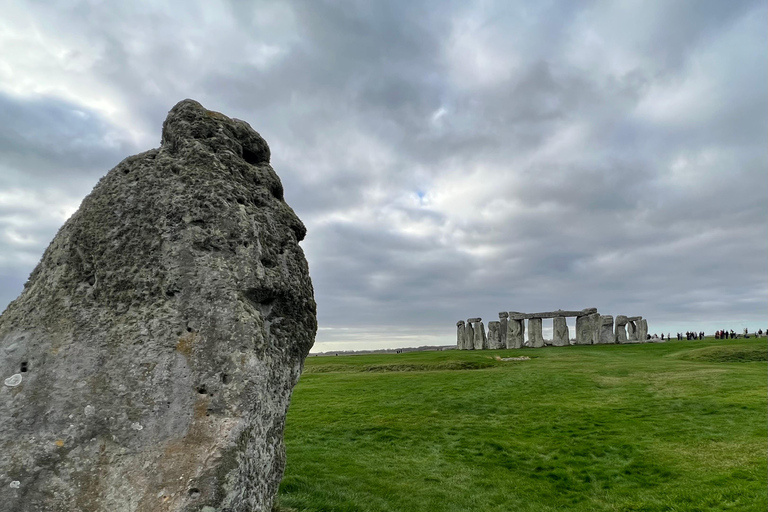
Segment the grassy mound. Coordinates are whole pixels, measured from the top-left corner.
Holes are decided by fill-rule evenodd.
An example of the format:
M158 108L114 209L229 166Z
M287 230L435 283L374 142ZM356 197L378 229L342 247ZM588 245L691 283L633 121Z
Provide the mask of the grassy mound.
M477 361L445 361L414 363L370 364L361 365L347 364L337 364L309 365L305 368L304 373L350 373L373 372L402 372L425 371L462 370L469 370L489 368L495 366L494 362L490 360L485 361L479 360Z
M753 362L763 362L768 361L768 343L761 346L717 346L701 348L684 352L679 356L683 359L691 361L732 363Z

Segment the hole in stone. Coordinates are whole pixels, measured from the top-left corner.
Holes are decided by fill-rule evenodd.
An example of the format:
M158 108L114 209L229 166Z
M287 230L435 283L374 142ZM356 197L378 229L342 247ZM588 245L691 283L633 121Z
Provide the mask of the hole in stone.
M230 383L232 379L230 374L222 373L221 379L223 384L227 385L228 384Z
M200 493L199 489L195 488L191 488L190 490L189 488L188 494L191 499L195 499L199 498L201 493Z
M89 285L93 286L95 283L95 276L93 275L89 275L86 280Z
M248 163L252 165L256 165L260 163L263 159L256 153L244 147L243 150L243 159Z
M206 414L207 417L209 417L213 411L212 409L207 409Z
M187 326L186 330L190 333L194 331L193 330L191 327Z
M250 246L250 242L246 241L244 241L243 244L244 247L247 248Z
M263 267L272 268L273 268L277 266L277 262L273 259L269 257L264 257L266 258L261 259L261 263L265 266Z
M284 198L284 190L282 184L279 182L274 182L270 187L270 192L273 196L274 197L279 200L283 200Z
M20 372L24 373L28 371L28 362L24 361L25 362L21 362L20 368Z
M197 388L197 392L202 395L204 395L207 393L206 388L204 385L202 385Z
M236 200L238 204L244 205L245 204L245 200L241 197L238 197Z

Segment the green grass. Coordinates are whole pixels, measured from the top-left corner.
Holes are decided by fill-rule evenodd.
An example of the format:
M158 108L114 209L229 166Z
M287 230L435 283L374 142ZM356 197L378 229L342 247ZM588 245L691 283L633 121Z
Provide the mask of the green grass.
M311 511L676 511L766 511L768 507L768 365L765 361L766 338L755 340L674 341L662 344L583 346L514 351L455 351L307 358L305 372L295 390L286 424L287 467L278 498L282 510ZM500 362L492 356L531 355L530 361Z

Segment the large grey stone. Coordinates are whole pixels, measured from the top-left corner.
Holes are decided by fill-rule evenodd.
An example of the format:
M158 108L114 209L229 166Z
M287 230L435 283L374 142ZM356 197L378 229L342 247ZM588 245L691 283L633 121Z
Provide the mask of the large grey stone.
M478 322L481 322L482 319L479 317L475 317L477 318L471 318L467 320L467 323L471 323L474 324Z
M505 348L505 346L501 344L500 335L500 321L489 321L488 325L487 344L489 349L494 350Z
M465 347L464 345L465 350L474 350L474 329L471 322L468 321L465 327Z
M552 346L569 346L569 331L565 317L555 317L553 320L553 331Z
M515 319L519 320L537 318L545 319L563 317L576 317L589 315L597 312L597 308L587 308L583 310L561 310L535 313L531 313L509 312L509 319Z
M588 345L596 342L596 335L600 317L600 313L594 313L584 316L580 316L576 318L576 344L583 345Z
M597 332L595 342L597 344L611 344L615 343L615 336L613 328L613 316L609 315L601 315L597 324Z
M457 350L465 350L465 321L461 320L457 322Z
M171 110L164 124L161 147L127 158L109 172L58 232L20 294L0 317L0 378L21 375L18 386L0 386L0 508L6 512L42 511L53 512L154 512L214 510L238 512L270 510L285 466L283 432L286 409L316 331L315 303L306 260L299 245L306 232L302 223L283 199L282 183L271 167L268 144L246 123L203 108L199 103L186 99Z
M637 321L637 335L640 342L647 342L648 327L646 319L641 319Z
M627 331L626 332L627 317L624 315L617 315L615 319L615 342L621 344L625 344L628 342Z
M488 348L488 344L485 331L484 324L479 320L473 323L474 337L474 350L483 350Z
M628 320L626 325L627 331L627 343L636 343L640 342L637 336L637 325L635 321Z
M507 338L508 316L509 316L508 312L499 312L499 331L500 343L502 348L506 348L507 344Z
M544 341L542 329L542 318L532 318L528 320L528 346L532 348L540 348L544 346Z
M523 320L513 320L508 321L507 336L507 343L506 348L511 349L521 349L524 345L525 324Z

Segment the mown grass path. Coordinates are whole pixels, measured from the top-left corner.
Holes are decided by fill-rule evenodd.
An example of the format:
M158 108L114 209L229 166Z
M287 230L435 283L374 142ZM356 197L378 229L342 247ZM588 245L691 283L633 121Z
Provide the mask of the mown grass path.
M302 511L717 511L766 511L768 507L768 370L766 337L758 340L707 340L635 345L578 346L517 351L450 351L368 356L316 357L307 359L305 372L294 392L286 426L287 466L279 497L281 508ZM498 362L492 356L530 355L530 361Z

